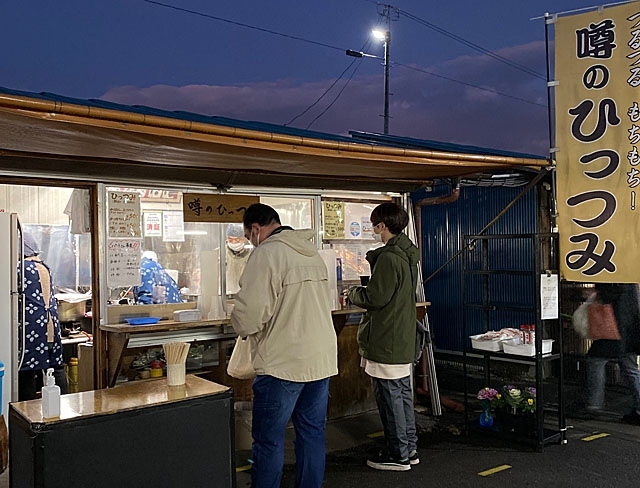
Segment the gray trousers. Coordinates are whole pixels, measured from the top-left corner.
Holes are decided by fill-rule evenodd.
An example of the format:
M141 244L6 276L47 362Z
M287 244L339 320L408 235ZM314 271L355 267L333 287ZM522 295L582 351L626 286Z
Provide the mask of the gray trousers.
M587 405L592 408L600 409L604 407L605 401L606 365L608 361L615 361L615 359L602 358L587 356ZM640 414L640 371L637 365L637 355L634 353L626 353L618 361L625 381L630 389L632 397L632 407L636 412Z
M410 375L404 378L392 380L373 378L374 393L379 413L383 426L387 448L391 457L400 460L407 460L410 452L417 449L417 435L414 410L413 395L411 387Z

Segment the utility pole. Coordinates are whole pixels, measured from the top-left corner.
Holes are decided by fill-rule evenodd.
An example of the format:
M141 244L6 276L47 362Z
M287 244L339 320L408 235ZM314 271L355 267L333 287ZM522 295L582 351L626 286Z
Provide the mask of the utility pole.
M385 34L384 45L385 52L384 53L384 103L384 134L389 134L389 72L390 40L390 30L387 30Z

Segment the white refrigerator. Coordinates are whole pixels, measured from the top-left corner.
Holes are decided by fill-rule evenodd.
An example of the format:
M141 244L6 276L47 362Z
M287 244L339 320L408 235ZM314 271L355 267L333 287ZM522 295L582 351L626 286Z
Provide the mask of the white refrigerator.
M23 256L22 230L17 214L0 212L0 360L4 365L4 375L2 383L2 395L1 412L6 419L8 415L8 403L18 399L18 367L20 360L18 352L19 315L24 316L19 310L19 304L24 302L18 298L22 289L18 284L18 269L22 268L19 276L23 276Z

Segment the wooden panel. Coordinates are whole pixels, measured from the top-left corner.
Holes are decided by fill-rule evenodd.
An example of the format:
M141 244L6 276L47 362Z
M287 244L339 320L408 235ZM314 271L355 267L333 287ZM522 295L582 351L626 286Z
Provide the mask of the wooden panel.
M360 366L360 357L356 338L357 326L345 326L338 337L338 365L339 375L330 378L330 397L328 411L328 418L338 418L372 410L376 408L371 379Z

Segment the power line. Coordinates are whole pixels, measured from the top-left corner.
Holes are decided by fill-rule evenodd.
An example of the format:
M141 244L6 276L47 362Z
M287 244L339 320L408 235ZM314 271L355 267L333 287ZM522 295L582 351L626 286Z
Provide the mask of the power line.
M287 34L239 22L196 11L175 6L152 0L141 0L144 2L155 5L195 15L230 24L255 30L287 38L336 50L343 51L345 49L320 42L307 39L292 35Z
M502 96L534 105L537 105L542 107L547 108L547 105L535 102L521 98L509 95L490 89L458 80L454 79L412 66L395 62L391 64L416 71L456 83L480 90L492 93L496 95Z
M168 4L154 0L141 0L145 2L154 5L234 25L290 39L344 52L343 48L320 42L255 26L192 10ZM518 65L496 54L446 31L403 10L387 5L411 19L473 48L491 56L495 59L527 72L533 76L540 77L546 80L543 76L525 67ZM392 64L440 78L463 85L534 105L547 106L485 88L424 70L416 67L394 62ZM287 123L287 125L306 112L320 101L328 92L344 75L353 64L353 61L343 72L340 76L318 99L302 113ZM336 97L322 114L335 103L346 86L344 86ZM381 4L372 0L364 0L377 5ZM355 70L347 82L351 80L355 73Z
M332 88L341 80L344 75L353 65L358 59L353 59L351 62L334 82L322 93L318 99L317 99L303 111L294 117L288 122L283 126L288 126L300 117L307 113L309 110L319 103L321 99L325 97ZM352 78L350 76L349 80ZM359 59L362 61L362 58ZM353 71L355 72L357 69Z
M322 116L336 103L338 99L346 88L351 80L355 74L359 65L354 70L348 79L338 93L332 102L319 114L307 125L306 129L309 129L313 123L314 123ZM362 58L360 58L360 65L362 61Z
M546 81L546 77L532 69L503 57L492 51L484 48L476 44L418 17L404 10L398 10L408 18L418 23L438 32L471 48L489 56L494 59L542 80Z

